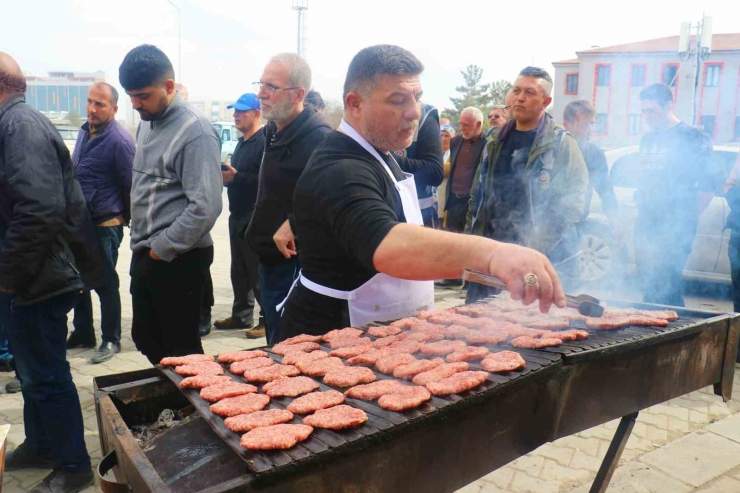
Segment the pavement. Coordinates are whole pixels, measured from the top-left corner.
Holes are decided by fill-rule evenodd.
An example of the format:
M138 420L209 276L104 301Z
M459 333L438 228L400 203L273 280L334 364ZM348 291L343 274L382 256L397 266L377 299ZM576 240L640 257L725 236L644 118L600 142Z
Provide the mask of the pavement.
M734 400L725 403L708 388L679 397L641 412L609 488L609 493L740 493L740 369L735 369ZM587 493L619 422L613 421L545 445L461 489L458 493ZM92 389L95 376L131 371L150 367L148 361L136 351L130 335L132 313L128 274L130 252L126 238L120 250L118 268L121 280L123 337L122 342L123 351L110 361L96 365L88 363L95 350L74 349L67 352L83 410L87 449L96 465L101 455ZM230 316L232 296L229 274L230 259L227 220L228 214L225 210L214 228L215 258L212 268L215 301L213 320ZM11 423L8 440L10 449L24 441L22 394L0 394L0 424ZM243 331L214 331L203 340L204 350L212 355L222 351L243 349L265 345L264 339L246 340ZM50 471L33 469L17 472L5 472L2 493L27 492ZM687 299L688 306L719 311L731 311L729 300L695 296ZM459 290L436 290L437 306L441 308L464 303ZM13 374L0 373L0 390L10 379ZM99 307L95 305L95 317L99 335ZM102 491L92 485L84 493ZM624 298L634 298L635 293L628 293Z

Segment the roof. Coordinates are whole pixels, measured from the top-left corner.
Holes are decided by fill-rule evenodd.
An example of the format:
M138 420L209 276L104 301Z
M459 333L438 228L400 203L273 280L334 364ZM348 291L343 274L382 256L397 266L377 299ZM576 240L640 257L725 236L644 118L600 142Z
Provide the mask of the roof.
M564 61L553 62L554 66L556 64L566 65L567 64L578 64L580 63L580 59L576 58L575 59L563 60Z
M577 52L579 56L583 54L604 53L641 53L670 52L674 53L677 51L679 36L672 36L667 37L612 46L596 48ZM712 51L740 51L740 33L730 33L726 34L714 34L712 38ZM574 64L579 59L572 60L554 62L554 64Z

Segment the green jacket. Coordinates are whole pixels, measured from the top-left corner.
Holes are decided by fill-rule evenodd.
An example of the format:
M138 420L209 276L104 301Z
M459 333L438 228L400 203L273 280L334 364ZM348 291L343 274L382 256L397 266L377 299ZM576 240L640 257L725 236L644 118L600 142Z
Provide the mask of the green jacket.
M556 124L547 112L539 122L526 166L526 187L530 208L529 219L532 223L518 225L524 246L534 248L547 256L554 263L563 262L576 256L580 250L580 241L576 229L585 205L585 197L588 181L588 171L576 140L560 126ZM466 224L466 232L496 239L496 233L490 226L493 212L490 199L493 192L494 170L507 137L515 127L515 121L511 120L493 132L487 142L486 149L474 180Z

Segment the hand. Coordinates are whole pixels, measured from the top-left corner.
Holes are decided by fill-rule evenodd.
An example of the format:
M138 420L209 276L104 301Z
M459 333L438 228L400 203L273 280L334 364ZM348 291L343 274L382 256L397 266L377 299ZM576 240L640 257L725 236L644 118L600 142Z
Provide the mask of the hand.
M162 259L153 251L155 250L150 249L149 254L150 258L156 261L160 261Z
M274 235L273 239L279 251L283 254L286 259L290 259L291 256L297 255L297 251L295 241L295 237L293 234L288 220L286 220Z
M565 295L558 276L550 261L542 254L532 249L506 243L499 243L489 260L489 272L505 282L512 298L516 300L522 299L525 306L539 299L541 313L547 313L553 303L563 309L566 305ZM537 275L538 283L532 286L525 285L524 278L529 273Z
M222 171L222 176L224 185L226 185L232 183L236 174L237 174L237 170L230 165L232 164L227 163L223 165L229 169L225 171Z

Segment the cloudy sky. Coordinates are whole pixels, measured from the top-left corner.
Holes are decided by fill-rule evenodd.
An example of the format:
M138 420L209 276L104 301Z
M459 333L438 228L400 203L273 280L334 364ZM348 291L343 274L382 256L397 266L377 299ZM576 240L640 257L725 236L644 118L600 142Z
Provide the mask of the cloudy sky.
M520 68L533 64L552 70L551 62L575 57L575 51L678 34L681 21L698 21L704 12L714 17L714 33L739 32L737 0L675 0L667 3L654 0L574 0L570 1L532 0L519 2L490 0L308 0L307 37L307 58L314 74L314 87L327 99L339 100L346 69L353 55L361 48L378 43L399 44L416 54L427 67L422 79L426 102L444 109L462 81L460 71L472 63L484 68L484 80L513 79ZM266 61L276 53L296 50L296 13L292 10L293 0L171 0L181 9L181 57L178 61L178 18L176 9L165 0L37 0L31 3L0 0L2 17L0 48L16 58L26 74L44 76L50 70L105 71L108 82L118 85L118 66L128 50L141 43L153 43L165 51L181 74L177 78L189 88L191 99L233 99L252 90L251 82L258 80Z

